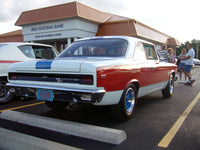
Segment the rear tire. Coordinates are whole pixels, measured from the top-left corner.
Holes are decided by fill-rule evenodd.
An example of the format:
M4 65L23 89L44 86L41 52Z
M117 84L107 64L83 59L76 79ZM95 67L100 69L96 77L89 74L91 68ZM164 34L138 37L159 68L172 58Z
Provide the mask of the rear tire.
M14 95L13 93L12 93L7 89L6 84L8 82L4 81L0 81L0 103L4 103L8 102L6 103L12 102Z
M123 121L129 120L132 116L135 111L137 102L137 91L135 85L130 85L128 86L127 86L125 90L124 90L120 100L119 104L117 104L115 109L116 109L117 113L116 111L117 118Z

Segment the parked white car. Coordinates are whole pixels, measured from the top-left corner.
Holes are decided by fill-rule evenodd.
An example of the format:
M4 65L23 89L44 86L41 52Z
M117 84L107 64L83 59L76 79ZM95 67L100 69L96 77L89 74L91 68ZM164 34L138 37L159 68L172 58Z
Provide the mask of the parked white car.
M198 59L193 59L194 65L200 65L200 60Z
M7 102L12 100L13 96L13 94L8 91L6 87L7 79L7 67L14 63L25 61L39 59L51 59L55 58L58 54L57 50L51 46L49 45L33 43L18 42L16 43L0 43L0 102Z
M46 102L47 106L56 111L64 110L68 106L72 107L75 106L87 104L103 106L108 105L113 106L113 112L121 119L130 119L135 110L137 102L137 98L144 96L156 91L161 90L164 98L169 98L173 95L174 83L174 77L176 76L177 66L171 63L166 63L160 61L152 43L132 37L120 36L105 36L103 37L98 37L82 39L76 41L64 51L54 60L31 61L13 64L8 70L9 83L6 85L9 87L10 91L20 96L36 98L37 100Z

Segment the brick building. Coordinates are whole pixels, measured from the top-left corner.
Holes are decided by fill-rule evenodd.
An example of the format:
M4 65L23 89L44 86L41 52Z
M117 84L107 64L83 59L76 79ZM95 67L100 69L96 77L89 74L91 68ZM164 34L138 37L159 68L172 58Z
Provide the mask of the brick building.
M43 43L52 45L60 51L64 49L69 45L75 40L80 38L96 36L117 35L124 35L129 36L136 37L147 40L154 43L159 46L164 43L173 46L179 45L179 42L174 38L170 36L148 26L134 19L129 18L113 14L100 11L90 7L78 2L73 2L39 9L22 12L15 24L17 26L21 26L23 30L19 30L0 35L0 42L21 41Z

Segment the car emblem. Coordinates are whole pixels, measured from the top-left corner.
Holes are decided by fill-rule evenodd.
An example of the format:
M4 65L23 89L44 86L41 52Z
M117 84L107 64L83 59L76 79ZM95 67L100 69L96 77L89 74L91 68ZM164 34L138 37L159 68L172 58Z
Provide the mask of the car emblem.
M48 79L48 76L47 75L43 75L42 78L43 79Z
M57 82L58 83L62 83L62 79L60 78L56 78Z

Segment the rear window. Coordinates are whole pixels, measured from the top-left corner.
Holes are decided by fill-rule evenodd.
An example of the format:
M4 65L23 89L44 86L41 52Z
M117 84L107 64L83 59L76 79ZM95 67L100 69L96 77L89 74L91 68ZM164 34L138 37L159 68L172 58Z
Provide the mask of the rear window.
M18 48L22 51L24 55L30 58L43 59L52 59L56 57L56 54L55 53L51 47L41 46L25 45L21 45L23 46L18 46Z
M90 57L117 57L124 56L126 52L128 44L128 43L126 40L122 39L113 39L109 38L111 39L95 39L80 41L75 42L61 54L58 58L69 57L85 57L83 56Z

